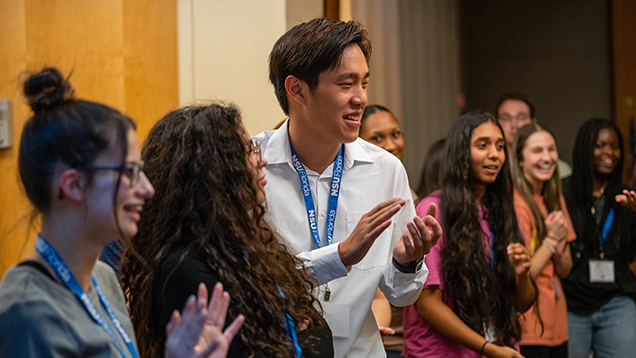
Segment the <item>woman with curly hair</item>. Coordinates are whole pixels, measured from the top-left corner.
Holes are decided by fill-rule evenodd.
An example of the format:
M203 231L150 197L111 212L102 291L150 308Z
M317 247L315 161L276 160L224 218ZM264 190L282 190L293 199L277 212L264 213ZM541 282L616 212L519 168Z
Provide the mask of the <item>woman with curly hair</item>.
M513 206L513 187L506 155L506 146L501 128L492 115L482 112L471 112L460 117L448 135L443 162L448 164L442 169L442 188L422 200L416 209L419 216L432 202L440 206L437 218L443 225L444 234L425 259L430 275L416 304L406 307L404 315L405 357L520 357L517 343L522 335L518 315L528 309L535 301L536 289L529 276L529 255L522 244Z
M116 237L129 238L137 234L140 215L145 202L153 196L154 188L144 173L135 124L129 117L110 107L94 102L74 98L74 90L57 68L47 68L31 75L24 84L24 92L34 113L25 124L21 138L18 161L20 176L26 193L34 208L34 217L41 214L41 230L29 258L7 271L0 285L0 357L120 357L131 358L139 357L135 337L123 294L112 268L96 260L105 244ZM202 285L197 292L198 304L193 296L187 299L181 317L177 312L171 315L167 329L166 357L187 358L223 357L228 348L228 342L240 326L242 318L238 318L223 335L217 327L223 325L229 299L219 285L214 288L209 313L205 310L208 293ZM163 345L156 349L163 351Z
M276 238L263 219L266 182L262 168L268 163L261 155L259 144L251 140L242 124L238 109L232 106L209 104L189 107L173 111L157 122L147 137L142 152L146 173L157 189L157 194L146 204L138 233L125 248L122 264L122 282L129 299L132 320L136 330L139 344L148 357L158 357L165 338L164 327L172 311L180 307L202 281L209 286L221 281L233 298L228 314L231 319L241 314L245 316L245 322L237 338L230 344L229 357L332 357L333 353L330 329L314 306L316 299L312 296L313 280L300 266L298 261Z
M622 134L615 123L606 119L594 118L585 122L578 131L573 152L573 174L564 180L564 194L577 237L571 244L573 265L569 276L562 281L568 308L569 357L587 357L592 350L595 358L622 357L634 356L636 349L636 268L636 193L625 186L622 182L624 150Z
M521 353L528 357L539 358L567 358L568 350L567 307L560 279L567 277L572 267L572 259L569 242L573 241L576 237L562 193L558 164L559 157L555 140L551 132L543 126L534 122L521 127L516 135L513 143L512 164L512 174L515 186L514 201L515 208L525 240L526 247L533 256L531 262L530 275L536 282L539 294L538 309L532 308L520 318L522 327Z

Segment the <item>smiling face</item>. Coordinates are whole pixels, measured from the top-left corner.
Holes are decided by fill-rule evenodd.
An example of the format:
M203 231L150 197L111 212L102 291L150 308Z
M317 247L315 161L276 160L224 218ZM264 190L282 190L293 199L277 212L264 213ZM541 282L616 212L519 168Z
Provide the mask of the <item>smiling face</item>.
M527 139L521 153L521 157L519 161L519 165L522 169L524 176L533 187L535 195L540 194L544 183L550 180L555 172L558 160L558 154L555 141L551 134L546 131L537 131L530 135Z
M400 126L396 119L388 112L382 111L378 111L365 118L363 129L360 133L360 137L388 151L397 157L402 160L404 156L404 142Z
M505 161L506 157L504 149L505 143L502 132L497 125L490 121L486 121L474 129L470 140L470 144L473 172L476 185L480 186L484 186L495 181Z
M594 147L594 170L596 175L608 177L613 172L621 158L620 143L617 135L613 130L606 128L599 130L598 137Z
M367 102L367 87L369 72L366 60L362 51L357 44L350 44L344 50L340 62L337 67L323 72L319 75L317 88L310 92L307 83L302 82L303 96L305 100L304 116L302 125L306 131L326 145L333 146L338 146L343 143L353 142L358 136L363 109Z
M119 228L126 239L132 237L139 231L137 227L145 200L150 199L154 194L154 188L143 172L139 172L139 177L136 183L132 184L132 178L122 173L120 184L117 188L117 179L120 174L116 171L101 171L94 171L92 182L86 190L87 222L93 223L93 230L97 235L106 237L107 241L111 241L120 237ZM92 164L93 167L119 167L120 161L119 146L112 140L109 149L99 155ZM141 162L140 145L135 131L131 129L127 134L127 146L126 167L131 167ZM116 192L115 204L116 206L113 212L113 196Z

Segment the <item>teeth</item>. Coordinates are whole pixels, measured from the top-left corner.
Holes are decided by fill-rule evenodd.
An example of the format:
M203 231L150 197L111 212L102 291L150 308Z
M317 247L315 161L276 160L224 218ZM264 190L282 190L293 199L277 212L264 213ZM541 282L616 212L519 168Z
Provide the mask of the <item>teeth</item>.
M356 115L348 115L344 116L345 119L352 120L356 121L359 120L360 117Z
M545 169L546 170L551 168L551 164L542 164L544 165L539 165L540 170L541 169Z
M611 165L613 163L613 159L610 158L606 158L601 161L605 164Z

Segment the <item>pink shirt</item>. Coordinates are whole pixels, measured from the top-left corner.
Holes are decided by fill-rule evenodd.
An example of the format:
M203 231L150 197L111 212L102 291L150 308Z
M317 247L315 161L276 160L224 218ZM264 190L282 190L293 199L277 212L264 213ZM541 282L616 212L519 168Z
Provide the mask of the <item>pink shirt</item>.
M438 358L449 357L474 358L481 357L478 353L462 346L447 338L430 326L419 317L415 304L404 307L404 329L405 345L403 353L405 358L416 357ZM441 253L444 238L442 234L437 243L425 257L425 263L430 272L424 285L424 289L430 286L438 286L441 291L449 284L444 282L441 270ZM437 206L436 218L441 224L440 199L441 191L435 191L420 202L416 209L417 216L424 217L428 206L434 202ZM479 212L483 233L485 254L489 257L491 251L490 232L487 210L484 206L479 206ZM452 300L443 294L443 301L448 307L453 308ZM514 348L519 350L518 345Z

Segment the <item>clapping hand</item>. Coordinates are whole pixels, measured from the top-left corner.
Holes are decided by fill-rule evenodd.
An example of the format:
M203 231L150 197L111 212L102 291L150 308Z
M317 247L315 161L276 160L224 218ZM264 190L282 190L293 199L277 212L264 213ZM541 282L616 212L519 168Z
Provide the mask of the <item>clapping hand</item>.
M217 283L214 288L211 300L208 307L207 302L208 293L205 285L201 284L197 291L197 298L193 294L187 301L181 315L176 310L172 315L170 320L166 327L167 336L165 348L165 358L219 358L226 357L230 343L243 323L244 318L241 314L231 323L225 331L221 331L224 325L230 298L228 293L223 291L222 283Z

